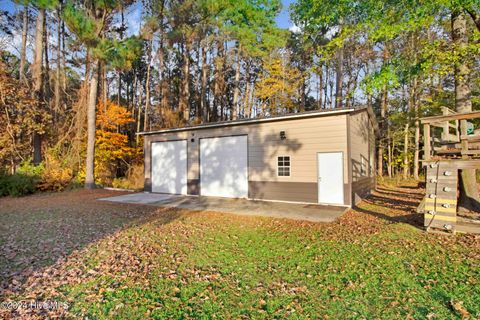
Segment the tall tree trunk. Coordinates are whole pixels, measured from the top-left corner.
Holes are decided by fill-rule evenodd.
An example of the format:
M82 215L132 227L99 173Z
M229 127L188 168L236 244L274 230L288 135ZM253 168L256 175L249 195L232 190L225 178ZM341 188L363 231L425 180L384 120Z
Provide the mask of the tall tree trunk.
M417 118L415 121L415 144L414 165L414 178L419 181L420 161L420 122Z
M300 96L301 98L299 111L302 112L304 112L306 108L306 78L304 74L302 74L302 81L300 91L301 89Z
M26 81L25 71L26 61L26 52L27 40L28 28L29 18L28 5L26 5L25 4L23 13L22 32L22 40L20 56L20 72L19 77L22 82Z
M105 63L101 63L99 67L99 68L101 71L101 94L103 105L106 111L107 104L108 98L108 88L107 69Z
M140 86L140 90L138 97L137 97L135 93L137 92L137 85L135 85L134 90L134 96L135 100L134 105L137 105L138 112L135 132L139 133L141 128L142 104L143 90L143 86ZM140 137L139 135L136 135L135 141L137 146L139 145Z
M387 149L388 157L387 155L388 160L387 167L387 171L389 178L392 178L393 170L392 166L393 160L393 150L394 146L392 146L392 144L389 133L387 135Z
M90 70L91 60L89 51L87 50L85 58L85 67L84 76L86 80L82 82L79 92L78 99L73 107L75 112L74 113L75 136L72 143L73 152L75 155L74 159L77 167L77 169L83 167L83 156L82 156L85 137L85 130L87 121L87 117L86 112L88 101L88 79L90 74Z
M119 36L120 40L123 40L125 27L124 12L123 2L122 4L120 1L120 23ZM118 72L118 82L117 103L119 106L121 102L122 90L122 73L119 69ZM128 106L128 87L126 92L127 104L127 108Z
M328 61L325 67L325 75L326 79L325 80L323 105L323 109L325 109L327 108L328 92L328 85L330 80L329 77L329 66Z
M189 104L189 95L190 91L189 87L190 59L189 55L191 48L191 43L190 39L185 39L184 49L183 54L183 71L181 83L181 91L179 103L179 109L184 121L188 123L190 115Z
M62 37L62 48L61 52L62 64L62 86L63 92L65 95L67 88L67 80L66 61L65 32L65 23L62 19L62 25L61 29ZM65 111L67 108L66 103L66 99L63 99L63 107Z
M207 47L206 49L207 44L204 44L206 45L201 47L201 59L202 63L201 70L202 74L201 83L201 87L200 108L200 112L199 116L202 122L206 122L207 120L208 109L207 92L208 73L209 67L207 64Z
M148 63L147 68L146 83L145 88L146 92L145 97L144 120L143 129L145 131L149 130L149 118L150 96L150 85L152 57L153 42L151 40L148 46L148 50L147 59Z
M160 104L158 112L160 119L160 125L164 127L164 118L163 120L164 111L168 106L168 102L167 81L165 81L165 75L164 71L165 67L164 60L165 62L164 41L164 16L165 0L161 0L159 4L160 4L160 9L159 14L157 19L160 23L159 34L159 40L158 49L157 53L159 61L158 60L159 65L158 68L159 84L158 91L159 89Z
M384 139L385 137L385 133L389 132L387 115L388 101L388 87L385 83L382 89L382 94L380 108L380 122L379 120L380 134L381 136L379 140L378 153L377 152L378 157L377 162L378 160L378 164L377 172L378 176L383 177L383 170L385 143ZM383 63L386 63L388 59L388 55L389 55L387 46L385 43L383 50ZM391 173L389 171L389 176Z
M121 71L118 71L117 74L117 86L118 84L117 91L117 104L120 105L122 84L122 78Z
M318 75L319 79L318 94L318 109L322 109L323 87L324 84L323 83L324 80L323 75L323 64L320 64L319 69Z
M44 48L43 43L44 29L45 13L45 9L39 9L38 12L36 23L35 41L34 58L32 69L32 75L34 84L33 89L34 96L43 103L43 92L42 94L43 84L42 65ZM33 164L38 165L42 160L42 138L41 134L34 130L32 139L33 141Z
M224 77L224 61L225 63L224 54L224 44L221 39L217 41L217 57L215 58L214 85L214 101L212 113L212 121L218 120L218 113L219 109L221 110L220 117L221 121L223 118L223 94L224 94L223 90L224 86L223 87Z
M343 79L343 70L344 50L342 46L341 48L339 48L337 52L336 71L336 82L335 103L335 107L337 108L341 108L343 99L342 95Z
M95 156L96 128L96 110L97 92L99 72L99 64L97 60L92 60L90 65L91 71L89 94L87 108L87 145L86 168L85 188L90 189L95 188L95 179L94 172L95 162L94 164Z
M250 88L251 84L250 65L250 61L247 61L246 66L245 74L246 78L246 85L244 103L243 109L244 111L244 117L246 118L250 118L251 116L250 100L251 89Z
M409 124L408 119L406 125L405 123L404 134L404 148L403 167L403 179L407 179L409 175L409 168L410 164L408 155L409 147Z
M257 101L255 98L255 79L253 79L253 82L251 79L251 92L250 96L252 100L249 104L248 109L249 118L252 118L254 110L255 112L255 116L256 116L258 112L257 113L258 108Z
M34 84L33 88L35 93L39 93L41 91L43 83L42 82L43 78L42 77L42 66L44 46L43 45L44 27L45 13L45 9L39 9L36 21L35 44L34 55L34 59L32 67L32 75Z
M386 85L384 85L380 109L380 116L381 118L379 124L380 124L381 136L379 143L378 152L378 168L377 172L378 176L383 177L383 173L384 153L385 146L384 137L385 131L388 131L388 125L386 117L388 101L388 90Z
M461 10L452 12L452 37L454 44L455 50L461 54L460 58L456 59L455 68L455 108L458 113L472 112L471 89L470 85L471 77L470 62L465 51L468 44L467 25L465 13ZM462 210L471 210L480 211L480 199L476 179L476 170L472 169L460 170L460 194L459 205ZM460 121L461 135L467 135L467 121Z
M414 162L414 177L417 181L419 179L420 163L420 123L419 119L420 115L419 110L419 106L417 96L417 89L418 81L416 76L413 81L413 88L411 96L413 105L415 121L414 126L415 124L415 135L414 140L415 138Z
M61 89L60 91L61 82L60 77L61 79L61 24L60 11L58 8L57 13L57 33L56 56L56 64L55 81L54 94L55 98L54 107L54 121L58 121L58 117L60 109L61 99Z
M43 47L44 69L42 75L44 79L42 80L43 84L43 90L44 100L46 104L51 110L52 106L50 102L53 92L52 94L50 79L50 69L49 46L49 31L50 31L47 27L48 16L46 14L44 19L43 34L43 40L44 44Z
M160 31L160 36L158 52L158 56L159 62L158 69L160 80L159 78L160 94L160 108L159 112L161 120L164 126L163 120L164 122L163 115L165 110L167 110L169 103L169 99L168 82L166 81L165 68L165 53L163 39L163 31Z
M238 117L238 103L240 88L239 89L240 84L241 62L241 47L239 43L237 41L236 58L236 67L234 85L234 92L232 110L232 120L236 120Z
M332 80L331 80L329 84L330 89L329 97L330 95L330 108L332 109L335 107L336 97L334 93L334 89L335 83L334 84L335 68L336 68L334 64L330 70L331 74L330 75Z

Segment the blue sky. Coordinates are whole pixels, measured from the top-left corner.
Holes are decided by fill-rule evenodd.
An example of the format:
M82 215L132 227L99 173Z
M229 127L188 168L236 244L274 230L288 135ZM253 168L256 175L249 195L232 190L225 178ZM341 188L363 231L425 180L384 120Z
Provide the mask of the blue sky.
M289 18L289 8L290 4L294 3L296 1L290 0L282 0L283 7L281 12L279 16L276 18L277 26L281 28L287 29L291 27L292 23Z

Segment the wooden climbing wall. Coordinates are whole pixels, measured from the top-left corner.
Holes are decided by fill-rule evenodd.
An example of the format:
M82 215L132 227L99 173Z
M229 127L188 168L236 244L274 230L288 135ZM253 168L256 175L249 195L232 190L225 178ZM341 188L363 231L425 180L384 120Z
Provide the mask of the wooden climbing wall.
M438 160L440 161L432 161L427 164L426 191L424 213L424 224L427 229L433 228L455 232L457 219L456 213L457 211L457 197L458 175L458 167L451 162Z

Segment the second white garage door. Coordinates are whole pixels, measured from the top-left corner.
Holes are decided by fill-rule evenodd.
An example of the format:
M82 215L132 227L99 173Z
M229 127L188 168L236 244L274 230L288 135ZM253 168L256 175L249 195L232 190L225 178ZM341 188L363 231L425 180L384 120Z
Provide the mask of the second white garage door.
M237 198L248 198L248 165L247 136L233 136L231 137L205 138L200 139L200 193L204 196L211 196Z

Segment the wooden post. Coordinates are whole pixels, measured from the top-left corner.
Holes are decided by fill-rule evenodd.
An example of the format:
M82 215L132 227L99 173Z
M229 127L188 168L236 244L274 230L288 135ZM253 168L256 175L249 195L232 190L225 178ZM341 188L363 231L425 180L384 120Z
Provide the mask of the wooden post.
M430 160L431 158L431 148L430 129L430 124L424 124L424 160Z
M459 129L459 121L457 120L455 120L455 129L456 141L460 141L460 137L461 135Z
M448 120L446 120L446 121L442 123L442 132L441 139L444 141L448 141L449 139L449 130L450 124ZM443 115L449 115L449 109L445 107L442 107L442 111Z

